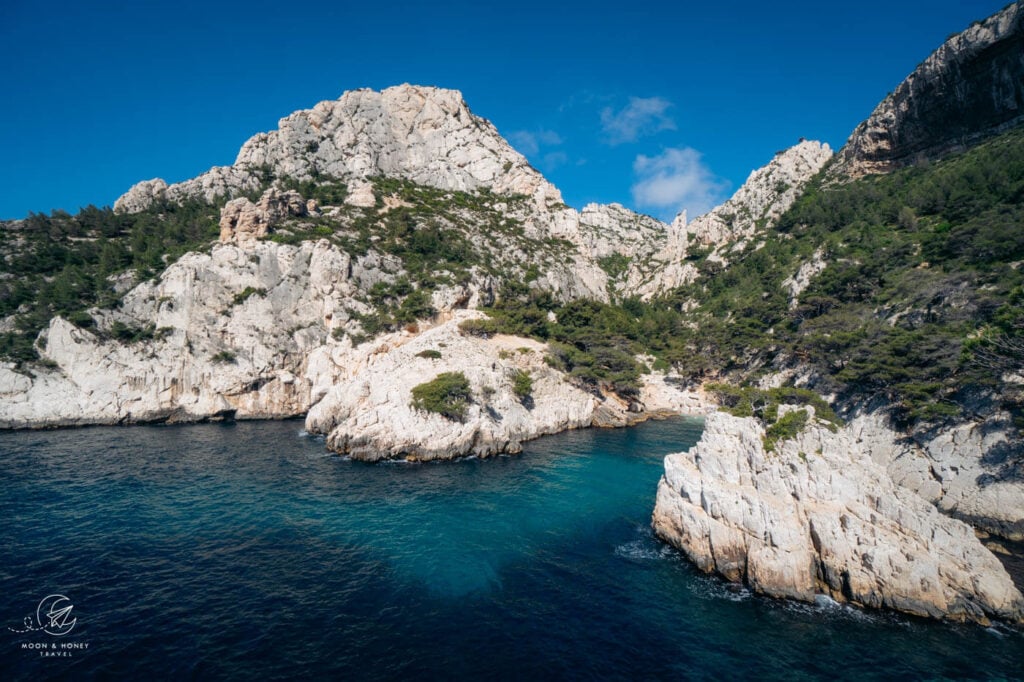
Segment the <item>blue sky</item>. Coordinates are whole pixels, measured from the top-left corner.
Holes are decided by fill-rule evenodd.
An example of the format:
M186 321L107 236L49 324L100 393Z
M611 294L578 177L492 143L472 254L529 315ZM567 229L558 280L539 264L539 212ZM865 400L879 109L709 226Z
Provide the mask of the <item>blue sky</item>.
M460 89L474 112L487 118L559 188L570 205L617 202L666 219L686 207L692 217L734 191L751 171L802 137L824 140L837 149L860 120L947 36L1004 7L1004 0L861 0L857 2L684 2L660 3L519 1L501 6L480 2L243 2L54 2L7 0L0 2L0 36L4 65L0 71L0 218L23 217L27 212L110 204L135 181L159 176L173 183L234 161L238 148L251 134L275 128L280 117L358 87L382 88L404 82Z

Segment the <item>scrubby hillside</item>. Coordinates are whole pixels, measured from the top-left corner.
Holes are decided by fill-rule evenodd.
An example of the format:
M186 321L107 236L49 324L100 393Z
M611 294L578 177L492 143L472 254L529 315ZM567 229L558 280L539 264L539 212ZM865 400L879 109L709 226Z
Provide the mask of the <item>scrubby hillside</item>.
M685 349L672 359L694 376L722 374L746 381L787 368L812 374L819 389L853 401L881 395L897 406L904 420L933 420L959 414L986 414L995 404L1020 412L1024 310L1021 306L1024 252L1024 207L1024 130L1014 130L967 152L933 163L835 186L813 185L769 234L736 252L728 268L697 253L694 261L705 277L675 293L670 303L677 309L693 306L679 341Z

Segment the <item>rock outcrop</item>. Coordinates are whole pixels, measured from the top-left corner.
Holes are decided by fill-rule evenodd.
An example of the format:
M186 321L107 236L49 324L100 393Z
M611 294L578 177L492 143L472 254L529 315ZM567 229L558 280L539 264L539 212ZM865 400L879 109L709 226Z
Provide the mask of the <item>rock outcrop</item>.
M880 103L871 116L857 127L839 154L830 174L854 177L869 173L881 173L963 149L982 138L1024 121L1024 4L1015 1L999 13L951 37Z
M30 376L16 372L12 366L0 366L0 428L13 428L164 421L192 421L236 415L241 418L281 418L304 413L316 398L313 380L330 383L332 330L350 322L350 310L366 310L356 299L369 283L388 276L374 259L354 259L324 241L289 246L262 241L243 248L230 244L215 246L209 254L189 253L167 269L159 281L143 283L127 293L117 311L93 310L96 329L80 329L58 316L36 341L50 367L35 368ZM135 340L118 339L112 331L118 324L123 330L135 330Z
M273 226L290 217L304 217L317 210L316 202L312 200L307 201L297 192L293 190L283 192L271 187L261 197L256 204L245 197L229 201L221 210L220 229L220 239L221 243L235 242L241 244L251 243L265 237Z
M883 411L875 411L852 418L847 430L855 439L860 449L885 469L895 482L934 504L943 512L1003 538L1018 541L1024 540L1024 487L1020 484L1024 473L1024 446L1012 437L1012 416L998 411L983 422L965 421L911 436L894 430Z
M329 449L363 460L404 458L418 460L449 459L465 455L485 456L520 452L522 442L547 434L591 426L619 427L633 424L653 416L703 412L709 404L702 394L671 387L661 374L645 375L640 402L629 404L613 394L598 395L575 386L566 375L545 363L547 345L530 339L500 335L485 339L460 333L459 324L484 316L476 311L457 311L451 319L418 335L389 335L374 343L356 363L348 365L347 372L309 412L305 428L311 433L326 434ZM472 394L463 419L454 419L413 407L412 388L448 372L460 373L468 379ZM532 387L526 395L517 395L514 389L515 378L520 373L530 376Z
M565 375L549 367L543 360L547 346L528 339L498 336L487 340L461 334L457 325L464 320L482 316L467 310L445 323L409 339L389 337L374 345L359 370L333 386L323 400L311 409L305 424L308 432L326 434L328 448L358 459L375 460L402 457L421 460L446 459L471 454L483 456L521 451L520 443L545 434L589 426L601 401L596 397L565 382ZM413 387L430 380L444 372L462 372L470 382L473 398L462 421L415 409L411 403ZM528 396L516 396L512 385L518 371L529 374L533 385Z
M355 346L350 337L362 330L356 316L374 311L366 303L367 292L377 284L394 282L401 274L401 262L372 252L356 259L325 240L294 246L242 238L236 231L230 243L216 245L208 254L190 253L168 268L159 280L134 287L116 311L93 310L97 328L81 329L58 316L39 337L40 353L49 363L27 375L9 364L0 365L0 428L11 428L288 417L309 413L309 430L329 434L329 447L367 459L406 456L433 458L518 451L520 442L548 433L590 425L623 426L653 415L702 409L703 397L668 385L661 374L648 375L642 403L630 405L612 396L596 396L571 385L564 374L544 364L545 346L529 339L505 337L483 339L461 335L458 322L483 314L455 307L479 304L480 290L441 286L431 296L439 317ZM433 370L466 372L477 396L464 423L410 409L411 388ZM528 400L511 394L511 378L517 369L530 373L534 386ZM283 194L260 201L266 210L297 211L305 205ZM442 359L416 356L422 349L439 351ZM132 338L114 338L117 327Z
M126 213L135 213L145 210L153 205L166 199L168 186L164 179L157 178L150 180L142 181L133 186L128 192L117 199L115 203L115 211Z
M778 444L775 452L765 452L763 429L756 420L717 413L708 417L701 441L688 452L667 456L652 523L658 536L682 550L699 568L745 584L765 595L811 601L819 594L870 607L884 607L926 617L985 622L993 618L1024 622L1024 600L999 561L982 545L968 525L945 516L918 495L898 485L865 453L847 428L834 433L815 420L795 439Z

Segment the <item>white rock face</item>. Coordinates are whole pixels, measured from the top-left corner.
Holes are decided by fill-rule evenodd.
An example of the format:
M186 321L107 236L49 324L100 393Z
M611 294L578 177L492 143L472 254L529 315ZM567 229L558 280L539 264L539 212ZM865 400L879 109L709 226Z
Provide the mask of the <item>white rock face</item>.
M188 421L233 414L243 418L278 418L304 413L313 401L312 383L328 381L332 368L319 364L315 376L309 368L319 349L337 344L328 332L349 322L349 309L363 310L364 306L353 298L362 290L362 282L381 277L378 261L354 260L325 241L289 246L259 241L244 249L233 245L215 246L209 254L189 253L168 269L158 282L143 283L127 294L119 312L94 312L103 330L117 320L134 328L152 327L154 338L133 343L107 340L56 317L41 336L41 352L58 368L37 370L33 379L14 372L10 367L0 368L0 427L30 427L167 420Z
M634 292L645 299L693 281L700 275L697 268L685 259L691 245L712 249L710 258L727 263L729 250L758 234L770 229L800 196L810 181L833 156L828 145L813 141L803 141L793 147L777 154L767 165L752 172L742 187L725 203L688 223L686 213L682 211L665 230L658 249L647 258L655 264L648 275L630 279Z
M256 135L244 144L233 166L214 168L199 177L169 186L160 179L139 183L116 202L116 211L140 212L158 201L215 200L257 190L268 175L306 180L315 176L340 178L349 185L345 205L366 209L374 209L377 199L368 177L396 177L444 190L473 191L485 188L496 195L509 197L508 215L521 222L524 235L534 239L563 239L578 251L570 277L557 270L543 272L537 286L555 291L559 298L590 297L606 300L612 295L650 285L678 249L670 250L671 230L658 220L635 213L619 205L586 207L582 214L563 204L561 194L503 139L489 122L472 114L458 91L403 85L381 91L361 90L347 92L338 100L318 103L313 109L296 112L280 121L278 130ZM265 197L255 204L239 197L226 205L222 226L222 241L248 242L262 237L280 217L303 215L290 209L282 215ZM598 261L614 254L622 255L624 267L611 278ZM525 203L511 201L515 196L526 197Z
M141 211L156 201L213 200L256 190L267 173L303 179L321 176L338 177L350 185L345 204L370 210L377 202L368 178L380 175L402 178L444 190L474 191L485 187L499 195L529 197L527 204L511 210L531 239L567 239L579 252L571 279L556 272L542 273L537 286L554 290L561 299L587 295L604 301L615 296L639 295L648 298L694 280L699 271L685 258L688 246L695 243L722 247L771 226L832 154L826 145L806 141L776 156L766 167L752 173L746 184L726 204L688 224L682 214L670 226L619 206L588 205L581 213L564 205L560 193L502 138L489 122L472 114L458 91L403 85L381 91L357 90L281 119L278 130L256 135L244 144L233 166L214 168L199 177L169 186L160 179L137 184L114 205L119 212ZM227 207L221 240L258 238L266 233L270 210L236 199Z
M998 411L983 423L965 422L914 439L895 431L881 412L856 416L847 427L862 449L877 463L885 467L895 482L937 505L940 510L999 536L1017 541L1024 540L1024 485L1020 483L1019 462L1021 444L1010 440L1011 415Z
M630 405L612 395L596 396L571 384L566 375L545 364L546 345L530 339L500 335L487 339L464 335L458 330L461 322L482 317L477 311L456 311L451 319L418 335L389 335L369 345L370 349L356 362L348 364L348 372L307 415L306 430L327 435L328 448L358 459L373 461L401 457L418 460L447 459L470 454L481 456L520 452L522 442L544 435L593 425L622 426L665 414L698 413L708 406L701 394L684 391L665 383L663 375L645 375L641 403ZM473 397L462 422L412 407L412 388L447 372L461 372L469 381ZM527 400L515 395L512 384L518 371L530 375L533 388Z
M750 237L773 225L803 192L806 185L833 156L829 145L814 141L804 141L774 156L768 165L752 172L742 187L725 203L692 221L686 228L693 243L714 246Z
M787 278L781 283L789 295L789 309L794 309L798 306L800 294L806 290L814 276L821 273L827 266L827 262L824 257L824 252L822 248L818 248L809 260L803 263L792 277Z
M462 335L457 326L463 320L481 316L477 313L462 311L450 321L410 339L389 338L376 345L356 375L335 385L309 413L305 426L310 433L326 433L330 449L367 460L401 457L420 459L446 459L468 454L485 456L502 452L519 452L521 442L549 433L590 426L598 401L594 396L570 385L562 374L543 363L545 346L532 340L512 337L498 337L486 340ZM461 372L468 378L474 398L462 422L412 408L412 387L431 380L443 372ZM529 372L533 382L532 399L526 405L513 393L513 380L517 371ZM442 356L438 359L417 356L425 351L436 351Z
M375 283L394 281L401 264L374 252L355 260L325 240L292 246L241 237L236 223L228 243L215 246L209 254L190 253L168 268L158 282L146 282L127 293L119 311L93 311L100 329L111 329L115 321L137 329L149 327L152 337L135 343L114 341L56 317L40 338L41 354L57 367L37 369L32 377L15 371L12 365L0 365L0 428L9 428L237 418L279 418L309 413L310 431L330 432L330 447L369 459L410 455L426 458L518 451L520 442L545 434L593 424L619 426L644 419L652 413L679 412L701 401L653 376L654 386L645 392L651 412L641 404L629 405L613 397L596 397L569 384L564 375L543 363L544 346L531 340L506 337L484 340L459 334L458 322L482 313L452 309L459 305L477 305L487 282L469 288L443 287L433 293L433 303L440 311L438 322L421 321L419 330L391 333L354 348L348 338L335 339L334 330L360 331L352 315L370 311L362 300ZM410 391L432 370L466 372L479 396L464 424L411 410ZM306 209L295 197L273 194L254 206L265 213ZM518 368L531 374L534 387L529 408L511 393L511 378ZM416 357L417 351L439 349L443 360Z
M884 607L928 617L985 622L991 617L1017 622L1024 621L1024 599L998 560L982 545L968 525L942 515L932 504L897 484L858 444L848 427L834 433L812 422L799 437L778 445L776 453L766 453L762 441L765 432L756 421L717 413L708 417L701 441L688 452L667 456L665 474L659 485L653 525L658 535L684 552L701 569L747 585L767 595L812 601L817 593L871 607Z
M561 194L503 139L491 123L472 114L458 90L401 85L378 92L366 89L347 92L338 100L318 103L313 109L296 112L280 121L278 130L255 135L243 145L233 166L215 168L194 179L168 186L158 179L137 185L115 202L115 210L130 212L142 210L161 197L176 201L188 198L212 199L258 188L261 171L267 167L279 176L308 179L317 173L350 181L380 175L399 177L440 189L471 191L485 186L500 194L521 194L529 196L539 205L562 204Z
M923 62L879 104L869 118L856 128L840 152L830 175L854 177L870 173L882 173L961 149L983 137L1017 125L1024 117L1024 52L1020 47L1024 26L1024 5L1014 1L994 15L949 38Z
M356 180L349 188L349 192L345 199L345 204L353 206L367 208L375 206L376 200L371 182L365 181L360 181Z
M317 209L316 202L312 200L307 201L294 190L282 192L273 187L264 192L259 201L255 204L247 198L240 198L229 201L221 211L220 228L220 241L224 243L233 242L243 245L249 245L266 236L273 226L289 217L302 217Z
M151 180L139 182L131 188L129 192L119 198L114 205L116 211L124 213L134 213L144 210L157 202L165 199L168 186L166 182L158 177Z

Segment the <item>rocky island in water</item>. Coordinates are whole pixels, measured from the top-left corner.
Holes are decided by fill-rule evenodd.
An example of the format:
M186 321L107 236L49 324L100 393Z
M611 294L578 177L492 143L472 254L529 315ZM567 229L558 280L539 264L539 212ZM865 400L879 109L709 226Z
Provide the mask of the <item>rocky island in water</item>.
M0 378L0 429L305 417L306 431L324 435L327 449L358 459L429 460L519 452L524 441L570 429L624 426L672 414L707 415L703 438L692 450L669 456L652 506L654 531L702 569L770 596L810 601L820 597L940 619L1024 623L1024 597L994 552L1024 538L1024 249L1020 205L1024 178L1024 8L1018 2L948 40L876 108L839 152L806 139L768 159L728 201L704 215L665 223L614 204L569 208L555 188L454 90L409 85L354 91L281 119L278 129L246 141L234 163L171 186L159 179L139 182L109 209L4 222ZM70 269L44 259L54 240L81 265Z

